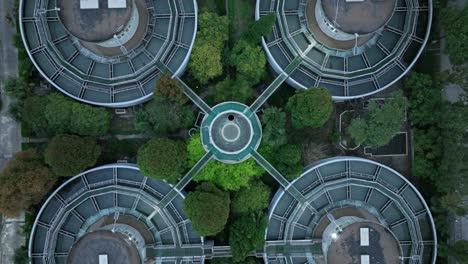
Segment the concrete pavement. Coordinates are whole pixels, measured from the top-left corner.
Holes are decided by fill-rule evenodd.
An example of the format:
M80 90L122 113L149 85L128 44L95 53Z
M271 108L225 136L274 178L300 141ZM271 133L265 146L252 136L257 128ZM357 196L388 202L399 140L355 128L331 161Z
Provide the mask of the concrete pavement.
M5 22L6 14L12 9L14 0L0 0L0 28L0 80L2 81L8 77L17 75L17 50L12 44L12 38L16 32L14 27ZM21 145L21 140L20 125L8 115L8 107L11 101L4 93L2 84L0 92L3 105L0 111L0 171L15 152L20 151ZM15 250L24 244L24 237L19 233L24 222L24 214L16 218L2 218L0 226L0 264L14 264L13 258Z

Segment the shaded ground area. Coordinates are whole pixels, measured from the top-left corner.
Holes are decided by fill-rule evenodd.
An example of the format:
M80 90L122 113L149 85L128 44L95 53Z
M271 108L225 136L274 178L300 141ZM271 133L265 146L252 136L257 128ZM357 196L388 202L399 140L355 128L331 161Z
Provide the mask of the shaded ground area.
M141 263L138 251L128 239L117 233L113 233L110 231L95 231L87 234L78 240L72 248L68 260L68 264L80 264L84 263L91 264L99 264L99 255L103 254L108 256L108 262L114 264Z
M60 9L59 15L65 27L69 30L71 34L82 40L93 42L97 42L107 40L113 37L113 35L119 32L128 22L131 15L132 0L126 0L127 4L127 8L111 9L108 8L108 0L99 0L99 9L80 9L80 1L58 0L57 4Z
M323 0L322 5L323 9L328 19L343 31L352 34L356 33L361 34L366 34L374 32L383 26L391 17L395 8L396 0L365 0L362 2L346 2L346 0Z
M391 233L384 227L375 223L365 222L350 225L340 233L338 239L330 245L327 257L327 263L354 264L360 264L360 255L370 255L370 263L389 264L396 264L400 263L399 256L400 256L399 247L397 241ZM360 246L360 228L369 228L369 246Z

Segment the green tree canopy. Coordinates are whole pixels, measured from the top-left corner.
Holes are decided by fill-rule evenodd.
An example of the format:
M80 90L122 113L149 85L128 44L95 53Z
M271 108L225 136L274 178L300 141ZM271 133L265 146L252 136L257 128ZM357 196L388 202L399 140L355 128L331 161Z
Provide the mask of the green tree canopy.
M227 222L229 214L229 206L230 202L229 193L219 189L212 183L205 182L197 187L195 191L188 194L183 204L183 210L191 220L193 228L202 236L208 236L215 235L224 229L224 227Z
M242 188L238 191L234 193L232 199L231 208L232 212L237 214L252 213L257 212L263 210L269 206L270 200L271 189L261 181L253 181L249 187Z
M92 107L78 102L73 102L71 110L72 112L72 116L69 129L69 132L72 133L85 136L97 136L106 135L109 130L111 117L109 112L103 108Z
M40 202L53 186L56 181L56 177L43 162L43 158L35 149L16 153L6 165L0 175L0 213L9 216L17 216L21 211L26 210L33 205Z
M154 94L160 94L166 97L171 99L180 105L185 105L183 104L187 103L188 99L184 92L182 85L180 84L178 80L171 78L171 76L167 74L163 73L158 80L154 91Z
M269 107L264 110L261 116L261 120L263 125L263 134L262 141L266 144L274 148L281 146L287 143L286 128L286 113L279 108L273 107Z
M94 139L88 138L82 138L78 136L70 135L57 135L50 141L44 154L46 163L51 166L52 170L56 175L63 176L73 176L96 164L97 161L101 153L101 149Z
M10 77L3 81L5 93L9 96L16 99L20 100L24 100L24 99L33 95L33 90L34 84L30 83L23 79L15 77Z
M229 244L231 247L234 262L235 261L241 262L246 259L249 253L252 251L263 248L265 240L264 241L265 232L267 225L268 221L266 215L262 213L258 214L251 214L242 216L238 218L234 221L230 227L229 238Z
M196 42L193 48L190 58L189 70L196 80L202 84L206 84L210 80L222 75L223 71L223 66L221 60L222 57L221 54L222 51L216 48L212 45L208 43L198 43Z
M225 43L229 37L229 22L227 16L220 16L215 13L203 11L199 14L198 19L198 30L197 34L196 41L207 42L211 43L212 46L218 49L222 49Z
M434 109L439 109L442 107L441 88L433 83L430 75L413 72L404 78L403 86L408 98L410 98L408 105L409 118L415 126L424 126L438 123L440 118L440 111L434 111Z
M302 161L302 148L298 145L292 144L288 144L276 148L272 148L267 145L261 145L259 151L265 158L271 162L271 164L289 180L291 181L295 179L301 175L304 169Z
M201 12L198 17L198 28L197 37L192 52L189 65L189 70L196 80L203 84L216 77L221 75L223 71L223 67L221 61L224 44L228 39L229 35L228 28L229 23L226 16L218 16L217 14L210 12Z
M459 263L468 263L468 241L466 240L459 240L455 242L454 245L449 247L449 255L454 256Z
M392 100L388 100L380 107L373 101L370 102L368 108L368 112L364 122L359 118L353 120L348 131L355 141L360 143L364 142L368 145L377 147L385 145L390 142L390 141L400 129L403 122L406 117L406 104L407 106L406 98L401 93L397 93ZM364 131L366 135L362 135Z
M220 82L215 85L210 87L212 95L214 93L214 99L216 103L220 103L228 101L234 101L239 102L244 104L252 97L253 93L253 89L248 82L242 79L232 80L234 79L227 79Z
M46 120L45 111L46 107L49 101L47 97L43 96L33 96L25 99L23 103L22 114L22 120L31 130L35 135L40 137L49 135L50 131L47 119Z
M59 94L54 93L47 96L49 101L45 109L45 116L50 129L53 134L61 134L65 133L76 134L84 136L98 136L107 134L109 129L111 116L109 112L105 109L91 106L74 101Z
M269 35L276 21L276 13L270 13L269 15L263 16L257 21L253 22L255 23L250 24L248 30L244 33L243 38L245 40L250 43L254 44L258 44L261 40L262 36L266 36Z
M232 190L234 191L238 190L242 187L248 187L251 179L260 177L265 172L263 168L258 165L253 159L249 159L241 163L228 164L212 160L198 173L194 180L198 182L203 181L209 181L226 190ZM188 159L188 163L190 167L192 166L206 153L202 145L199 134L194 134L187 144Z
M195 117L192 109L189 105L183 106L166 97L158 94L153 97L153 99L145 105L144 109L136 112L135 119L135 126L137 130L143 133L148 133L163 136L181 129L191 126L194 122Z
M138 152L137 161L139 168L144 175L156 179L165 180L172 183L176 182L178 177L187 169L187 151L184 142L172 140L164 138L160 138L151 140L141 147Z
M441 20L444 31L446 38L446 45L445 50L449 55L451 62L455 64L465 64L468 60L468 54L466 51L468 48L468 6L462 8L446 8L442 10Z
M70 125L72 117L73 117L72 112L72 108L73 102L69 99L57 93L54 93L47 96L49 100L45 110L45 114L48 124L52 132L56 134L61 134L69 132Z
M291 121L294 128L299 129L306 127L316 127L314 128L322 127L328 120L333 110L333 104L331 95L327 89L323 88L313 88L313 87L306 90L298 90L288 101L286 109L291 114Z
M261 46L255 44L251 44L246 41L240 40L234 46L230 53L228 61L230 65L236 68L238 78L242 78L246 80L253 85L257 84L262 78L265 72L266 62L266 57L263 50L262 50Z

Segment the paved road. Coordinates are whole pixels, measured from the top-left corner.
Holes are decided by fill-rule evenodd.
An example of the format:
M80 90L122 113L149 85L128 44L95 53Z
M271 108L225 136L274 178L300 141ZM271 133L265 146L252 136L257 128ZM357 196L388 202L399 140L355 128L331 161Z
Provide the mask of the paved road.
M9 76L13 76L17 75L17 52L12 44L12 37L16 30L4 21L5 15L13 7L13 0L0 0L0 80L3 80ZM10 102L9 98L4 95L3 86L1 86L0 94L3 106L0 112L0 168L1 170L9 158L16 152L20 150L21 140L20 127L8 114L8 106ZM24 238L19 233L21 227L24 222L24 216L16 218L4 218L0 227L0 264L13 264L14 250L24 244Z

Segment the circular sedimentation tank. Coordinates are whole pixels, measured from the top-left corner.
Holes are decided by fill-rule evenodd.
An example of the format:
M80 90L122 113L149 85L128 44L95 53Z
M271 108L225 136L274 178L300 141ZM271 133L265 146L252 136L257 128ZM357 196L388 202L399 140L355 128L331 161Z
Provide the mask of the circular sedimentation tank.
M63 93L79 101L100 106L113 107L129 107L146 101L150 99L161 72L165 72L174 76L180 76L186 68L196 35L197 27L197 4L195 0L185 1L125 0L125 8L110 8L107 0L96 0L97 6L86 8L80 5L80 1L53 0L20 0L19 25L26 50L36 68L46 80Z

